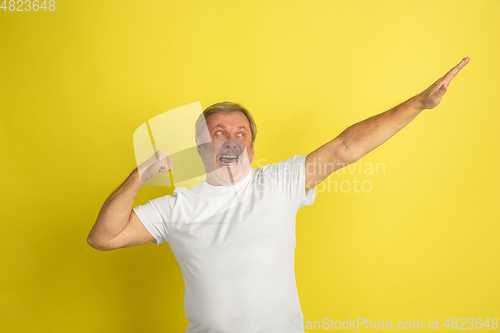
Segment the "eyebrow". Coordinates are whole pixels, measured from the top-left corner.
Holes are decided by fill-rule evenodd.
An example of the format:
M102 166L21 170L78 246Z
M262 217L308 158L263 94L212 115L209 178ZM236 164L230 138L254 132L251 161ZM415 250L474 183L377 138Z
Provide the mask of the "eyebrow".
M215 125L212 129L212 130L218 127L224 128L226 127L220 124L217 125ZM246 127L242 125L241 125L237 128L241 129L245 129L246 131Z

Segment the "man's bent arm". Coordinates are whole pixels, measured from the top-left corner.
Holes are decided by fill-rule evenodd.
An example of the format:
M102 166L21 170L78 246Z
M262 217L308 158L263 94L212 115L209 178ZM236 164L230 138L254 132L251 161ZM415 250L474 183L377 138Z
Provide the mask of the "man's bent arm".
M124 182L106 201L103 206L91 231L88 236L87 241L93 248L100 250L108 250L144 244L154 241L154 237L149 232L139 219L132 209L135 197L142 187L143 184L157 176L161 171L162 173L169 172L173 167L173 160L162 150L157 150L150 158L135 169Z
M143 185L137 167L120 186L110 196L105 202L99 213L98 217L89 234L87 240L92 247L101 250L106 249L106 244L123 230L126 226L132 213L133 204L136 196Z
M306 177L305 186L307 191L321 182L336 170L355 162L371 151L385 142L414 119L423 109L431 109L437 106L446 92L451 81L469 61L468 56L423 92L411 98L405 102L385 112L372 117L351 126L334 139L307 155L305 164L306 170Z

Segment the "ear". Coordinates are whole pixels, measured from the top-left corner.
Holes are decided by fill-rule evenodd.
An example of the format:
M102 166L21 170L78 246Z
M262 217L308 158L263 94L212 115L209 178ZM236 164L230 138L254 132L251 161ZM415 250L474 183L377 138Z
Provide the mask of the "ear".
M198 138L195 138L195 140L197 147L197 151L200 156L201 156L200 151L200 146L198 140Z

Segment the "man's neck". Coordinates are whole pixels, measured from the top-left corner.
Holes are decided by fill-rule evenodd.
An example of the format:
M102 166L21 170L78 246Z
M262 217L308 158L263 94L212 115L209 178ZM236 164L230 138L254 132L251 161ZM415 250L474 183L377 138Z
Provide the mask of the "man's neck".
M234 185L242 181L249 173L251 169L250 167L245 173L240 174L240 176L235 178L233 178L231 173L229 169L230 179L226 179L214 173L208 173L205 181L210 185L215 186L225 186Z

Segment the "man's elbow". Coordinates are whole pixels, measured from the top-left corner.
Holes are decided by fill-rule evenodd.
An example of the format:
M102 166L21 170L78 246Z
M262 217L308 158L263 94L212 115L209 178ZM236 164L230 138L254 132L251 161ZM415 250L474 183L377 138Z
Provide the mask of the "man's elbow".
M98 242L92 235L93 234L89 234L87 238L87 243L93 248L100 251L108 251L113 249L111 248L106 246L102 243Z
M364 155L356 147L348 145L344 141L340 139L335 146L333 153L334 158L338 163L338 169L342 168L350 164L357 162Z
M360 152L354 151L346 151L342 156L345 166L352 164L360 160L365 154Z

